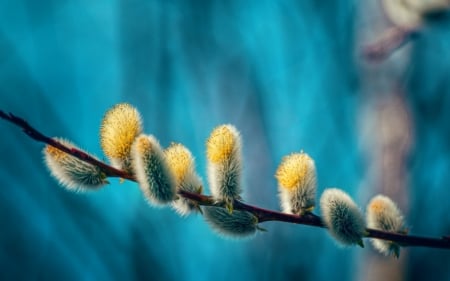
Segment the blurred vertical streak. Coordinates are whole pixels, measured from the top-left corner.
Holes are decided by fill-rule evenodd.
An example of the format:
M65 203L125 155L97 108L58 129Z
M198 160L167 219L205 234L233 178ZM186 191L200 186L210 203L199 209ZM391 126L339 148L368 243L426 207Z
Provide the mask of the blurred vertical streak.
M170 101L171 72L167 70L171 65L169 50L169 37L173 36L167 29L170 23L168 19L171 13L170 5L164 2L132 0L130 1L120 1L118 9L119 48L121 56L122 92L123 100L135 104L141 109L144 120L152 125L152 131L157 132L159 138L165 136L167 126L164 121L169 117L168 108Z
M118 28L118 46L121 65L121 83L122 87L120 101L130 103L136 106L142 115L144 126L144 133L155 135L165 146L170 135L171 119L172 88L174 83L172 67L174 58L171 53L170 43L172 42L173 33L168 29L171 24L170 17L176 12L168 2L134 0L128 1L120 0L118 6L117 22ZM155 210L143 202L134 208L136 209L130 231L132 239L130 247L129 257L132 262L132 270L135 280L142 279L175 280L177 275L183 275L183 261L179 259L181 254L177 251L171 252L180 242L179 237L175 235L177 226L174 220L178 217L170 215L169 210L154 215ZM173 271L176 263L179 272Z
M410 59L409 47L405 46L388 59L378 63L362 62L361 67L362 94L360 100L361 114L360 127L362 145L365 151L367 172L365 179L361 184L360 194L366 204L370 198L377 194L383 194L391 198L398 203L399 207L406 215L409 201L408 187L409 183L406 165L412 142L412 135L411 131L413 126L403 82ZM399 261L391 257L384 257L372 250L368 250L363 256L358 274L358 280L405 280L405 264L408 251L402 250ZM389 27L379 0L370 0L361 5L360 12L359 32L360 42L370 42Z
M415 145L410 162L411 176L411 207L409 219L413 232L437 236L450 234L450 205L448 201L449 194L450 170L450 73L450 11L441 17L428 22L421 35L415 43L413 48L412 57L414 63L407 78L410 101L415 123ZM408 278L412 280L450 280L450 252L424 248L411 250L408 259Z

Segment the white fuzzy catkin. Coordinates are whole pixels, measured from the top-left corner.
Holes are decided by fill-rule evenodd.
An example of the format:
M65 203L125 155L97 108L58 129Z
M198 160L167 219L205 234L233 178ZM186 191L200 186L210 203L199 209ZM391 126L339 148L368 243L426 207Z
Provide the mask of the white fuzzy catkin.
M425 14L437 12L442 11L444 12L450 8L450 0L409 0L405 1L410 8L413 9L421 13L421 14Z
M362 241L365 231L365 223L363 215L360 210L347 193L337 188L331 188L325 190L321 196L320 203L323 221L328 228L331 235L339 242L344 245L349 245L356 244L363 246Z
M242 191L241 174L242 167L241 144L240 134L234 126L230 125L221 125L213 130L206 143L208 163L208 177L211 193L215 199L225 201L228 209L232 209L232 203L234 199L239 199Z
M429 14L439 12L444 12L450 9L450 0L383 0L383 6L386 14L389 19L396 25L403 28L410 29L414 29L419 27L423 24L425 17Z
M108 183L106 176L99 167L83 161L52 146L48 145L43 149L44 159L46 164L52 176L56 178L59 182L62 185L68 189L74 191L78 191L95 190ZM69 148L75 148L87 154L88 153L80 149L70 142L66 140L58 138L54 139Z
M147 136L142 134L137 137L134 142L131 149L132 161L132 168L135 174L138 183L145 196L152 205L163 205L171 202L176 198L175 179L166 161L164 153L158 141L152 136Z
M114 106L106 112L101 123L100 136L100 140L101 146L105 154L109 159L114 167L119 169L123 169L128 172L132 172L131 165L131 147L135 139L142 131L142 123L140 114L134 107L126 103L121 103Z
M285 213L301 215L307 212L312 211L315 205L315 200L317 185L316 174L316 170L314 162L307 154L302 152L303 153L295 153L284 157L276 172L275 176L278 181L279 194L282 210Z
M210 206L202 207L204 217L206 221L212 228L215 231L219 234L225 237L234 238L244 238L253 236L256 232L258 228L258 218L249 212L245 211L234 210L231 214L225 209L218 207Z
M176 190L182 190L193 193L201 194L202 190L202 182L195 170L195 165L194 158L189 150L181 144L171 144L165 151L165 155L168 165L171 170L176 182ZM198 211L199 207L197 203L191 200L179 196L179 198L172 202L172 207L182 216L186 215L193 211Z
M404 219L400 211L394 202L389 197L382 195L377 195L371 199L367 207L366 214L368 228L397 233L405 233ZM390 241L388 241L377 239L371 239L372 244L376 250L385 255L395 254L397 257L399 253L399 245Z

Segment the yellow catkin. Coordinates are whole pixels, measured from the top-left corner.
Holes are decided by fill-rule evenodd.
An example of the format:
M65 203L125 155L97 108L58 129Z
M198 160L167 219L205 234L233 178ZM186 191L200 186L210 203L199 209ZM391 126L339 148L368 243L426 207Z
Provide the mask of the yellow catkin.
M126 103L121 103L114 106L114 107L107 111L103 119L100 132L101 146L106 156L118 159L126 159L129 155L132 144L134 140L142 131L141 118L139 112L132 106Z
M311 170L314 169L313 160L305 153L296 153L287 156L283 158L282 162L277 169L275 177L276 177L281 187L290 190L297 188L303 184L308 178L312 172Z
M193 168L194 163L193 158L191 154L183 145L179 144L172 144L165 152L167 162L172 171L172 172L176 179L177 183L182 182L185 177Z
M136 147L136 151L142 154L151 150L152 148L152 144L148 138L144 137L140 137L136 139L136 143L135 145Z
M52 176L54 176L60 183L62 185L70 190L80 191L96 189L108 183L106 176L99 167L83 161L71 155L52 146L48 145L44 149L44 160ZM53 138L57 141L68 148L73 148L86 153L88 153L78 148L70 142L59 138Z
M396 205L389 197L382 195L377 195L370 201L367 207L367 220L370 227L383 230L396 232L403 231L403 227L404 223L403 217L400 211Z
M46 153L48 153L54 160L59 162L62 160L67 159L68 156L69 158L69 155L61 150L49 145L48 144L45 148Z
M165 155L165 159L174 179L177 190L181 190L193 193L202 194L202 184L201 180L195 171L195 162L191 153L183 144L173 143L164 151ZM196 212L200 210L199 205L195 202L180 196L178 199L172 202L172 206L180 215L185 216L192 212Z
M371 211L372 212L376 214L380 214L386 211L386 202L379 198L375 198L375 199L371 201L368 207Z
M228 159L233 152L236 148L238 144L237 143L238 133L231 127L227 125L223 125L214 129L207 141L207 157L210 162L214 163L218 163Z

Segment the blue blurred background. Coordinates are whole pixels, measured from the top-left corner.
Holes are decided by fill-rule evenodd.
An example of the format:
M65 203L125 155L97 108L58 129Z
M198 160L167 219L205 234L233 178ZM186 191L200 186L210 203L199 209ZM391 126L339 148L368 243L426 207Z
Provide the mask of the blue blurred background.
M446 22L428 27L407 51L387 64L367 65L358 54L361 41L371 24L361 25L361 17L368 14L354 1L155 1L133 0L59 1L1 0L0 8L0 108L20 116L48 135L65 137L102 158L98 137L100 120L107 109L118 102L130 102L142 112L146 132L156 135L165 147L173 141L184 143L196 157L198 170L206 182L204 143L210 131L219 124L232 123L241 131L244 143L245 201L265 208L279 209L274 172L283 155L303 149L316 160L320 194L325 187L337 186L347 191L364 208L370 197L379 192L393 196L405 212L411 233L438 236L450 234L450 206L444 198L450 195L450 144L450 25ZM0 191L0 280L334 280L380 280L381 276L389 276L387 280L450 280L450 251L416 248L404 250L399 260L379 256L366 242L366 249L338 247L323 229L278 223L264 223L269 232L258 234L254 239L241 241L226 240L213 233L198 215L182 218L169 209L156 209L147 205L135 184L116 180L98 192L78 194L66 191L51 178L42 160L42 145L31 140L11 125L0 121L1 186ZM385 71L399 65L395 76ZM372 17L372 23L384 20Z

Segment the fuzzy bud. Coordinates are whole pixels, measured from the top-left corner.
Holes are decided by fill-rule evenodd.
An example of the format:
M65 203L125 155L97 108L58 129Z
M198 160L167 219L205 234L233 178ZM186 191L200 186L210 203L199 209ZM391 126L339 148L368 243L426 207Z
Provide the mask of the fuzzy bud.
M132 162L132 167L140 187L148 201L155 205L163 205L171 202L176 198L175 180L165 158L165 156L159 143L153 136L140 135L136 139L131 148Z
M142 131L141 117L138 111L130 105L126 103L120 103L108 110L104 116L101 124L100 135L100 140L101 146L105 154L110 160L113 166L119 169L123 169L129 172L132 172L130 155L131 147L135 139Z
M284 157L276 172L275 176L278 180L279 194L281 201L282 210L286 213L300 215L312 211L315 205L315 199L317 183L316 182L316 171L314 161L306 153L300 152L302 153L295 153Z
M181 144L173 144L165 150L165 155L168 165L171 170L174 177L177 190L182 190L193 193L201 194L202 190L202 182L195 170L195 164L194 159L190 151L186 147ZM173 208L181 215L186 215L192 211L195 211L199 210L199 206L193 201L180 196L179 198L172 203Z
M363 247L362 237L365 235L365 223L363 215L357 206L353 201L348 194L341 190L336 188L325 189L320 200L320 205L323 216L323 221L328 228L332 236L339 242L344 245L348 245L357 244Z
M404 226L404 220L400 211L394 202L388 197L381 195L377 195L368 203L366 214L368 227L384 231L399 233L406 233L406 230ZM394 242L377 239L371 239L372 244L376 250L387 256L392 254L397 257L399 256L400 246Z
M212 228L215 231L219 234L225 237L236 238L242 238L249 237L255 234L258 229L258 218L249 212L245 211L241 211L235 210L231 213L224 209L219 207L210 206L206 206L202 208L204 217L207 222Z
M440 12L444 12L450 8L450 0L407 0L407 4L410 8L411 9L415 10L424 15L434 13Z
M408 29L415 29L421 26L425 20L426 16L436 13L449 11L450 7L450 0L383 0L383 6L387 16L394 24L400 27Z
M234 126L230 125L223 125L215 128L212 132L206 143L208 164L208 178L212 196L217 200L224 200L228 210L231 212L234 199L239 199L242 191L241 184L241 165L242 160L241 151L241 143L240 134Z
M52 176L58 180L60 184L73 191L81 191L97 189L106 184L108 184L105 173L103 173L99 167L83 161L52 146L48 145L43 150L45 163L49 169ZM81 151L83 151L70 142L59 138L54 139L69 148L75 148Z
M414 9L408 5L407 1L399 0L382 0L383 7L387 17L396 25L403 28L409 29L413 29L417 28L421 26L423 22L422 16L418 10Z

